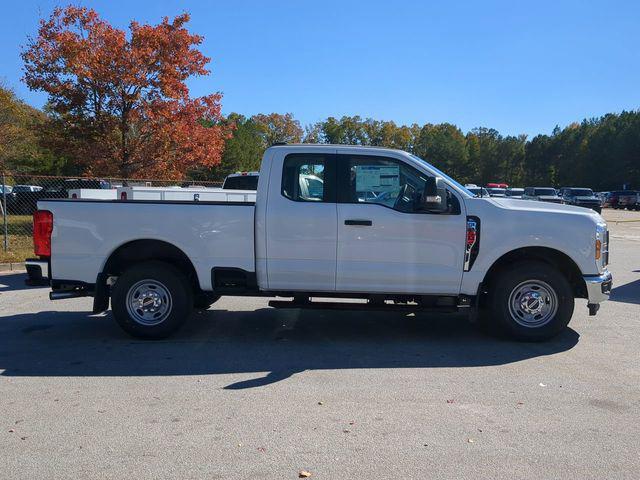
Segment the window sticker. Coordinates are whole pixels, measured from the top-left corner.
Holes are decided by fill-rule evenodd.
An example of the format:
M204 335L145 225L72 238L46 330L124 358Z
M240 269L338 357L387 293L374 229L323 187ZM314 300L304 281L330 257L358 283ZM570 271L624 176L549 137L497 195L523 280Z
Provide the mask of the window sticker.
M372 165L356 165L356 191L361 192L365 191L382 192L393 191L399 189L400 183L400 169L399 165L388 166Z

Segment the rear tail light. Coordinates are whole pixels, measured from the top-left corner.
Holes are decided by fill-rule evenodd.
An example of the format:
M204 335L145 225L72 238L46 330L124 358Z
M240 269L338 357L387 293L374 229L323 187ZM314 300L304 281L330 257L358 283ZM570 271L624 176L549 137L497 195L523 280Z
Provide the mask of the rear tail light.
M122 200L127 200L127 193L123 191L122 193L121 191L120 198Z
M53 227L53 216L52 212L45 210L38 210L34 213L33 222L33 231L34 251L35 255L48 257L51 256L51 238Z

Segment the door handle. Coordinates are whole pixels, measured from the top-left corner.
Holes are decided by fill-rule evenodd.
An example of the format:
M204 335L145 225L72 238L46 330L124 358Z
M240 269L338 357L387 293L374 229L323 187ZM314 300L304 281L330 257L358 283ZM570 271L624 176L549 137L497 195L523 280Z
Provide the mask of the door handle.
M371 220L357 219L348 219L344 221L345 226L346 225L353 226L372 226L372 222Z

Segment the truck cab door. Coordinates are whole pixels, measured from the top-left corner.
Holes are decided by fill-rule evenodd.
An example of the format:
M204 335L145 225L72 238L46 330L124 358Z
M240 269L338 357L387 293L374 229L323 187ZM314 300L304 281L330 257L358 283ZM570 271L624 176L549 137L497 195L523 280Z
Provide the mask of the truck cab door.
M455 295L459 294L464 264L466 217L463 212L464 204L455 194L451 193L451 210L447 213L431 213L420 211L414 200L416 193L424 192L426 174L400 159L383 156L354 154L346 150L338 150L337 166L338 184L338 241L336 290L340 292L405 293Z
M313 153L290 153L282 158L275 158L271 167L268 197L266 209L266 261L267 283L269 290L333 292L335 287L337 227L337 209L335 195L335 154Z

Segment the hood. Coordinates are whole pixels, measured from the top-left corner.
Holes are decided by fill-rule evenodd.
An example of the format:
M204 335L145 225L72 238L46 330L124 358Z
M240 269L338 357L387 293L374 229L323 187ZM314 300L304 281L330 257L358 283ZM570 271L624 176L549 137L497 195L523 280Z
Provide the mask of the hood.
M604 221L601 216L594 211L585 209L581 207L556 203L531 200L525 200L517 202L512 202L505 199L495 198L485 198L484 200L488 201L501 208L518 211L539 212L544 212L563 213L597 218L595 219L604 224Z

